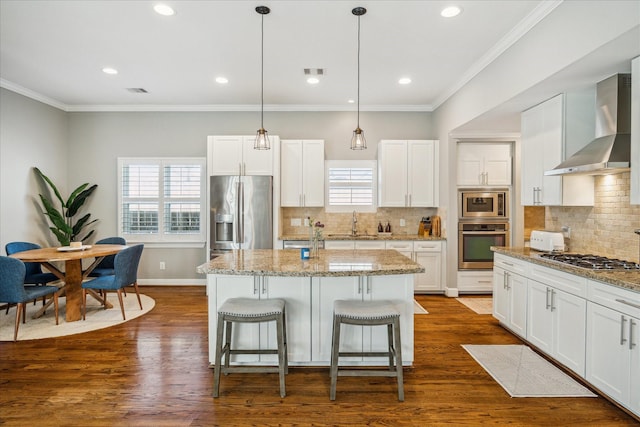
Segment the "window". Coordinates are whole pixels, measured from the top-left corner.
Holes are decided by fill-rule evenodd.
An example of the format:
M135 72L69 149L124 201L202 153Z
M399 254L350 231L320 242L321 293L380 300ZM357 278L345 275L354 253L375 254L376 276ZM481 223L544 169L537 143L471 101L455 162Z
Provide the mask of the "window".
M119 191L118 208L118 231L127 241L168 243L187 242L204 242L206 229L205 214L205 158L118 158L118 187Z
M326 161L326 170L327 190L325 200L325 210L329 212L346 212L356 210L360 212L375 212L376 206L376 161Z

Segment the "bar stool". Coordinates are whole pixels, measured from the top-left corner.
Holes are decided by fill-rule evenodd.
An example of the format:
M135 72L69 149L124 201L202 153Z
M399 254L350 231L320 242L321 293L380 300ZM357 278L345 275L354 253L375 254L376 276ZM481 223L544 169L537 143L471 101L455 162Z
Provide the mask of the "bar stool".
M384 300L370 301L346 300L335 300L334 305L334 317L330 374L331 378L330 400L335 400L337 380L337 376L375 376L396 377L398 385L398 401L404 401L403 375L401 348L400 323L400 313L391 301ZM388 343L388 352L339 352L341 324L369 326L378 325L387 325ZM371 369L339 369L338 360L340 356L345 357L359 356L364 357L370 357L389 356L389 370Z
M288 363L286 329L285 301L281 299L269 299L259 300L248 298L232 298L226 300L218 310L218 317L216 343L216 358L214 368L214 388L213 397L219 397L220 373L226 374L236 372L252 372L279 373L280 389L280 396L285 398L285 376L288 372ZM242 323L254 323L275 321L277 332L277 349L231 349L232 326L233 322ZM278 354L278 366L229 366L230 358L234 354ZM223 354L226 358L223 366L221 362Z

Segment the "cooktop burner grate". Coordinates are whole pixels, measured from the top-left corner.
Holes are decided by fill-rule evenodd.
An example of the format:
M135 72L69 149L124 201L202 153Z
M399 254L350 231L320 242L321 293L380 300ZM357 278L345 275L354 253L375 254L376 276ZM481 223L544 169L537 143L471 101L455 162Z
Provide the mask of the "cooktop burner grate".
M592 270L640 270L640 264L629 261L604 257L590 254L564 254L544 253L539 255L541 257L550 260Z

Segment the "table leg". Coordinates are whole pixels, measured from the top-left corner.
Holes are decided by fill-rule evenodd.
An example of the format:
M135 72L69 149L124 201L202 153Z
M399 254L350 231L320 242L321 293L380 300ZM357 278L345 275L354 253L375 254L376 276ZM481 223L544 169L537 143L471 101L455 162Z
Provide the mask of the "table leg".
M76 321L81 320L82 294L81 286L83 277L82 270L82 264L81 259L76 259L74 260L66 260L65 265L66 301L66 313L65 318L67 322Z

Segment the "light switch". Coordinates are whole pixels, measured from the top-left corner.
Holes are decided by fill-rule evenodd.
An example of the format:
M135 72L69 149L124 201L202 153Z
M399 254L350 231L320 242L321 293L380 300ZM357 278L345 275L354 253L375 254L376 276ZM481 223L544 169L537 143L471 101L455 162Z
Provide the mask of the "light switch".
M405 219L400 219L400 225L401 227L405 227L406 226L406 222Z
M291 226L294 227L300 227L301 225L301 219L299 218L291 218Z

